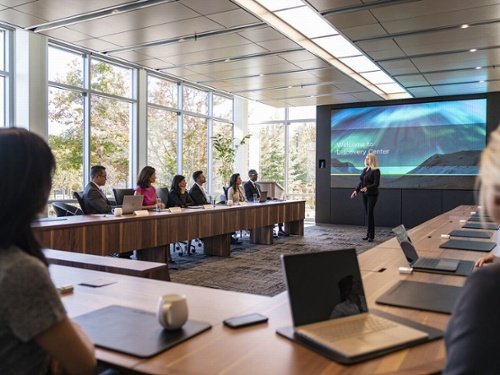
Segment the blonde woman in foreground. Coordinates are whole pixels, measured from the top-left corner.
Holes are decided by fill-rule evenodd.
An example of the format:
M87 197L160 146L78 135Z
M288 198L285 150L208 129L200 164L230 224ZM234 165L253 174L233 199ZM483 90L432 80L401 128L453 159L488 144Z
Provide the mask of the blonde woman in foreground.
M481 268L468 277L453 312L445 334L445 341L447 352L447 362L443 374L500 374L500 357L498 353L498 345L500 334L500 300L499 296L500 284L500 263ZM500 223L500 127L490 134L490 140L481 157L479 178L481 183L480 192L480 203L485 213L494 219L496 223ZM491 262L495 257L486 256L477 262L478 266Z

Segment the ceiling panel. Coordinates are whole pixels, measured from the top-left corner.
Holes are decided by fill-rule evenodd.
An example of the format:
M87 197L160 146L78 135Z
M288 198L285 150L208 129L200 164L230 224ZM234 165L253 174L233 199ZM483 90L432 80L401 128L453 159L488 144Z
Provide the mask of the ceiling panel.
M91 39L87 39L74 42L74 44L83 48L89 49L95 51L102 51L116 48L118 47L117 45L100 39L92 38Z
M473 70L436 73L426 74L425 77L431 85L438 84L444 84L466 82L471 82L485 80L496 80L500 79L500 69L483 69L477 70L475 69Z
M355 44L364 51L374 60L391 58L402 57L406 56L405 52L401 49L395 41L391 39L383 39L377 40L359 42Z
M413 64L422 72L428 72L444 70L457 70L467 68L473 68L477 66L485 66L500 65L500 48L473 52L467 52L451 54L446 54L435 56L416 58L412 59Z
M340 8L356 6L362 4L362 1L358 0L334 0L336 1L330 0L307 0L310 5L320 12L328 10L332 10Z
M68 42L72 43L76 41L83 40L91 38L91 36L85 34L74 30L72 30L66 27L62 27L57 29L49 30L45 31L40 34L42 34L55 39L63 39Z
M403 85L404 87L419 86L425 86L429 85L429 83L423 75L417 74L416 75L398 76L395 77L399 83Z
M377 18L381 22L393 21L408 18L441 14L441 17L449 17L449 14L455 11L463 9L473 9L484 6L496 4L498 0L476 0L472 1L466 0L442 0L438 1L432 0L419 0L421 1L405 2L391 6L374 8L373 7L372 12Z
M121 33L104 36L100 39L122 46L131 46L143 43L178 37L214 30L219 30L223 28L222 26L204 17L199 17L191 19L159 25L149 27L125 32Z
M288 39L276 39L278 40L274 40L258 42L257 44L262 47L269 51L281 51L290 49L294 49L301 48L298 44Z
M438 94L434 89L433 87L428 86L426 87L409 88L408 91L415 97L420 98L438 96Z
M395 75L406 74L417 73L418 71L414 64L408 59L404 60L387 61L379 62L378 61L378 65L382 68L389 74L394 76Z
M270 27L265 26L261 27L253 28L249 30L238 32L238 34L247 39L254 42L259 42L279 39L283 39L283 35L277 31Z
M121 0L87 0L83 1L79 0L64 0L63 5L61 0L39 0L34 2L30 2L22 5L16 6L16 10L28 14L41 18L48 21L52 21L78 15L82 13L94 11L128 2Z
M249 24L258 22L262 22L260 20L246 11L242 9L233 9L235 10L225 11L227 12L212 14L206 17L226 27L231 27Z
M452 12L448 10L442 13L439 13L417 17L412 16L411 18L399 19L396 21L382 22L383 27L390 33L397 33L413 31L417 31L423 29L429 29L442 27L455 26L467 23L471 24L484 21L496 20L500 14L500 4L495 4L497 5L486 6L478 8L466 9Z
M179 2L192 9L200 14L208 15L228 11L234 9L238 9L240 8L229 0L182 0Z
M196 40L192 40L151 47L141 48L136 51L150 56L159 57L168 57L168 56L184 54L209 50L213 48L221 48L249 44L248 40L234 33L230 33L208 38L201 38Z
M461 95L464 93L471 93L469 94L486 92L489 88L490 91L500 91L500 82L486 83L476 83L460 84L452 85L434 86L436 92L440 95Z
M20 12L12 8L8 8L0 11L0 20L7 23L23 28L28 27L32 25L42 23L46 21L44 19Z
M449 30L394 38L403 51L409 55L414 55L434 53L439 53L447 51L457 51L468 50L472 48L484 48L490 46L496 46L500 45L500 22L495 24L491 24L472 27L465 29Z
M221 48L215 48L207 51L203 51L192 53L179 55L168 57L164 57L165 60L176 65L181 65L198 63L202 63L207 61L238 57L265 52L267 51L263 48L251 43L244 45Z
M191 18L199 17L199 14L188 8L176 2L152 6L132 12L121 13L107 17L104 19L98 19L79 23L71 26L71 28L95 37L113 34L134 30L142 29L147 27L179 21Z
M326 15L324 18L326 19L339 30L342 30L348 28L352 28L358 26L362 26L379 23L377 20L369 10L363 10L365 11L352 12L329 15Z

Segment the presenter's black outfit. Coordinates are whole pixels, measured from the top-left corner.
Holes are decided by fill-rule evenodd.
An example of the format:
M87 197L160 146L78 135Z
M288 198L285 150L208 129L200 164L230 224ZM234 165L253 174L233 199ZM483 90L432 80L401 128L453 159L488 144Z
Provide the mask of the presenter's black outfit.
M367 167L362 172L360 176L360 182L357 188L356 187L356 191L359 195L361 189L365 187L367 188L367 191L363 193L363 202L365 210L366 215L368 220L367 233L366 239L373 241L375 233L374 212L374 208L376 204L378 197L379 191L378 189L380 181L380 170Z

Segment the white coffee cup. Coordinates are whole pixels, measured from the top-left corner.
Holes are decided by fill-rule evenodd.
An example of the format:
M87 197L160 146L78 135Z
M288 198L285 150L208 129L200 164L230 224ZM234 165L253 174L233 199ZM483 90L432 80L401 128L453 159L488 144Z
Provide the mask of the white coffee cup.
M188 311L186 295L169 294L159 297L157 308L157 315L159 323L167 330L175 330L180 329L184 325L188 318Z
M233 206L233 200L229 199L228 199L226 203L227 206Z
M112 210L114 216L120 216L124 213L123 212L122 208L118 207L114 208Z

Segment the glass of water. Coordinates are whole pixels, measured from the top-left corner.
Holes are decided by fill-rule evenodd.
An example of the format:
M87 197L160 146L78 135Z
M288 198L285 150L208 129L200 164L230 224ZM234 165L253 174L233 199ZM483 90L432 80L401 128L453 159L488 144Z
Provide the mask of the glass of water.
M160 212L162 204L162 202L161 198L156 198L156 211L159 212Z

